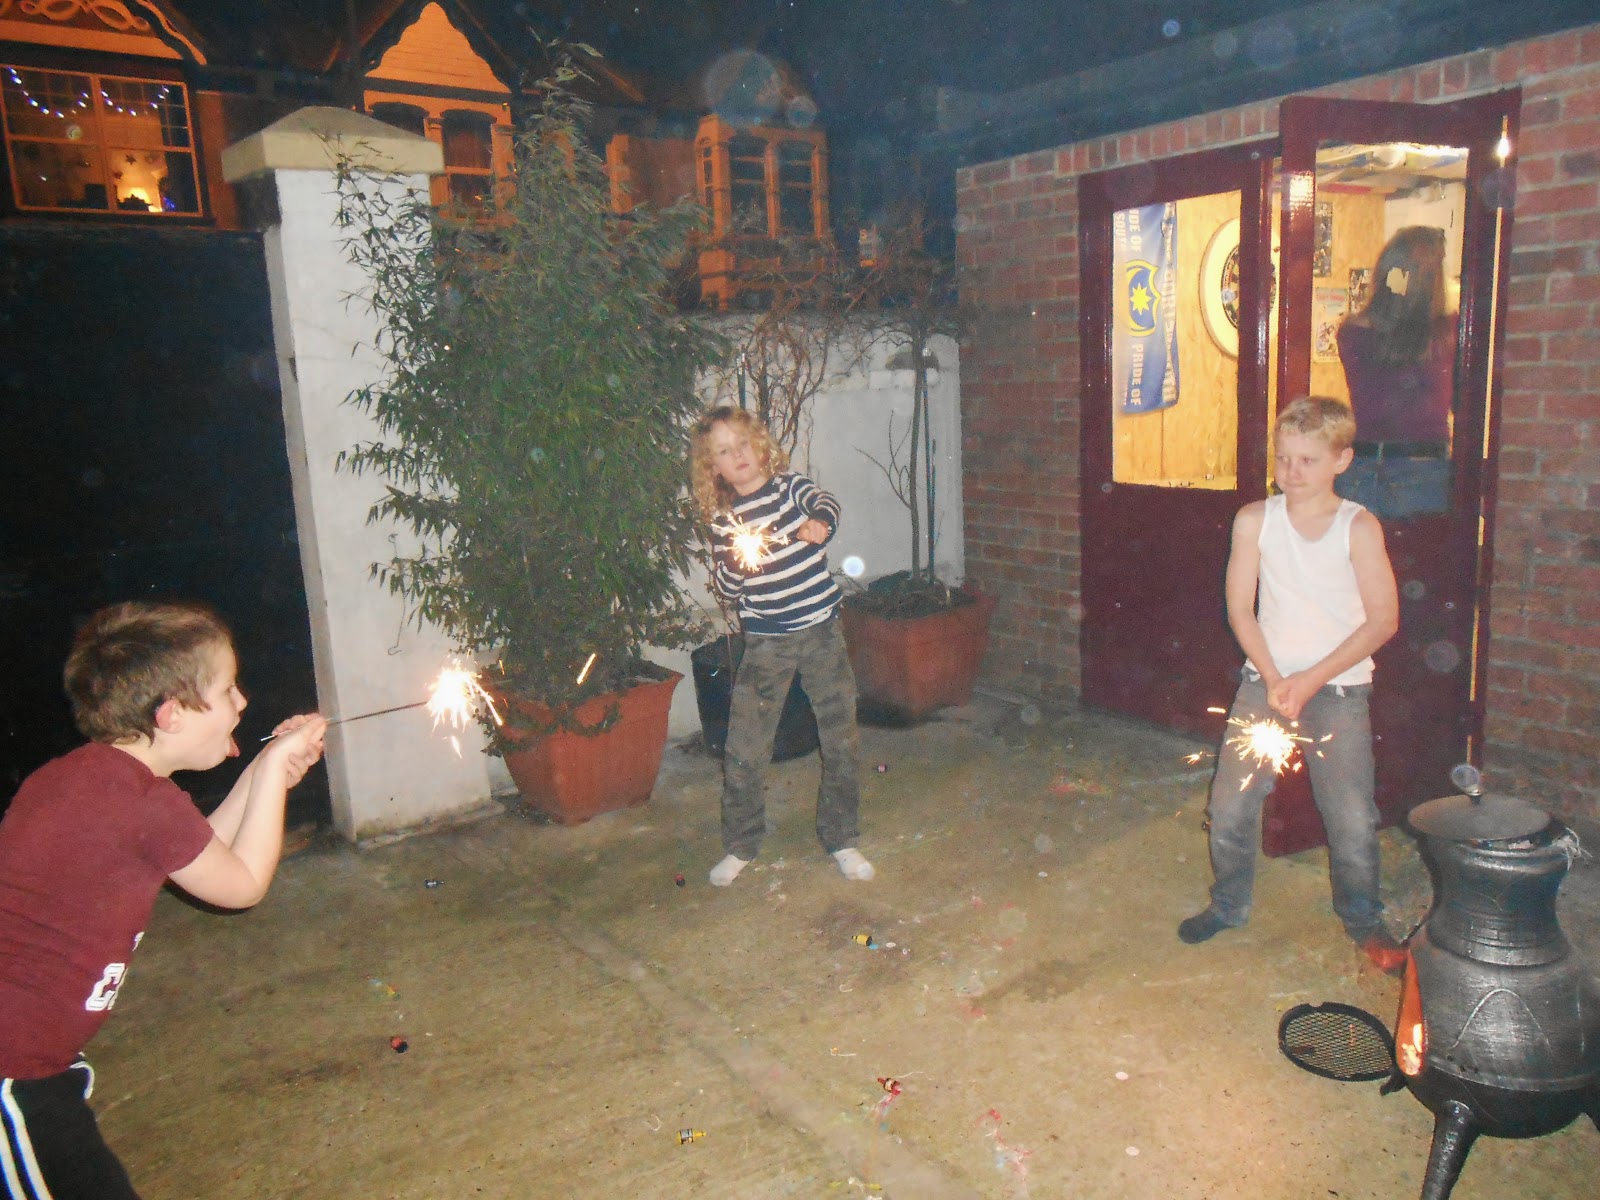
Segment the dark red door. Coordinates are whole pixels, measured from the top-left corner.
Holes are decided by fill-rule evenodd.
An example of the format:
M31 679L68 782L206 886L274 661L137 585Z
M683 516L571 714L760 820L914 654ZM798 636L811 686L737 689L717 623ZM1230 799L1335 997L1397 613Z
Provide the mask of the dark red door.
M1080 184L1082 359L1082 693L1085 703L1211 739L1221 736L1222 718L1206 710L1230 701L1242 658L1225 620L1222 585L1233 515L1244 502L1265 495L1270 289L1270 177L1274 148L1270 141L1088 176Z
M1279 109L1282 146L1282 293L1277 395L1339 394L1345 383L1331 332L1354 294L1373 284L1375 249L1402 226L1429 225L1444 231L1457 318L1449 494L1440 511L1397 518L1380 512L1401 595L1401 631L1376 657L1373 715L1380 811L1385 825L1397 823L1415 803L1451 792L1450 767L1481 758L1497 421L1493 386L1510 230L1510 153L1515 138L1519 95L1511 91L1440 106L1290 98ZM1262 841L1268 854L1288 853L1326 841L1303 775L1286 777L1268 801Z

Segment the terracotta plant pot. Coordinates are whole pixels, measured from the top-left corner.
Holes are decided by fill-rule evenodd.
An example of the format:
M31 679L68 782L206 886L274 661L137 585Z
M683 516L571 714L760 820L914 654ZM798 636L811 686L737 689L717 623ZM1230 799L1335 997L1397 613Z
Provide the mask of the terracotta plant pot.
M528 738L525 748L506 750L503 759L525 803L560 824L576 826L602 813L644 804L651 795L663 756L673 691L683 675L670 671L666 679L644 681L625 692L602 695L587 701L578 709L577 718L585 727L601 721L612 702L620 707L620 717L611 728L593 737L566 731ZM537 702L507 697L512 726L518 711L535 721L548 721L548 710Z
M930 615L905 618L888 618L872 614L847 601L843 610L844 631L863 713L879 712L893 721L918 721L941 707L968 703L987 645L989 624L995 605L993 598L969 591L975 602Z

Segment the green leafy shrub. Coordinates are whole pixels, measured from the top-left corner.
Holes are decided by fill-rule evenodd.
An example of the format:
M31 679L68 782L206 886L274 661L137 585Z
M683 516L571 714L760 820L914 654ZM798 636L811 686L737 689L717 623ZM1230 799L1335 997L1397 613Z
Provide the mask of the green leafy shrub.
M695 610L677 586L696 534L685 487L688 420L700 409L695 378L720 355L716 335L672 303L674 273L700 217L697 205L617 217L604 164L583 139L584 107L565 90L570 68L553 81L516 139L515 172L473 220L448 220L417 195L400 199L346 160L338 176L350 256L372 282L362 296L379 318L384 377L348 397L376 420L379 436L340 455L343 470L382 475L387 487L368 519L393 520L416 535L416 547L372 566L373 577L406 602L412 617L442 627L464 653L499 664L487 682L541 702L553 711L549 726L575 727L573 711L581 701L650 674L642 648L689 646L701 636Z

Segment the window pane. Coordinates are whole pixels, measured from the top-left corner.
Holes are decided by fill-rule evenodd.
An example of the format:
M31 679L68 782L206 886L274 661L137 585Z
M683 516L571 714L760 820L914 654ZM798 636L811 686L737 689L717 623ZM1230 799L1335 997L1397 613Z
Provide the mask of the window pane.
M783 142L778 147L779 180L781 185L796 185L810 189L812 182L812 166L813 152L810 144L801 142Z
M189 143L187 115L183 105L181 86L162 83L102 78L100 84L104 138L108 142L123 146L158 150L164 147L187 147Z
M1449 510L1451 491L1451 450L1467 149L1399 142L1379 144L1323 142L1317 156L1312 283L1311 392L1342 398L1353 406L1357 424L1354 461L1337 483L1338 492L1390 520Z
M426 113L419 107L407 104L387 102L373 105L370 112L375 119L394 127L421 136L426 136Z
M449 175L450 196L452 201L475 212L482 211L486 197L490 194L491 178L485 175Z
M785 142L778 145L780 223L784 233L805 236L814 236L812 150L809 143Z
M445 114L442 121L444 159L447 168L465 168L488 171L492 165L491 119L486 114L451 112Z
M11 146L14 169L13 180L17 204L24 208L72 208L108 210L108 199L101 155L98 148L91 145L13 140Z
M1 69L7 132L16 135L77 141L88 135L93 128L93 107L89 76L18 69L8 66Z
M1237 471L1239 244L1240 193L1229 192L1118 211L1113 218L1112 347L1113 479L1120 483L1233 490Z

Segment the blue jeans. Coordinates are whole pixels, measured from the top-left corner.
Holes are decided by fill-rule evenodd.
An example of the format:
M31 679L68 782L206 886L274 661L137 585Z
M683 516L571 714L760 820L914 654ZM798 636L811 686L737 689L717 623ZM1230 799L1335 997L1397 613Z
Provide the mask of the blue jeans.
M822 766L816 814L816 834L827 853L855 846L858 838L859 781L858 777L859 737L856 721L856 686L837 614L828 621L794 633L775 635L748 635L734 685L725 754L722 805L722 836L725 852L747 861L757 857L765 830L764 778L766 764L770 762L778 723L794 674L799 671L816 720Z
M1315 802L1328 836L1333 906L1350 935L1360 941L1380 927L1378 813L1374 800L1374 767L1369 711L1370 685L1327 685L1308 701L1293 732L1311 741L1302 744ZM1243 925L1250 915L1263 803L1278 778L1269 767L1241 757L1234 746L1226 743L1218 751L1218 764L1210 795L1210 850L1215 880L1211 892L1211 908L1225 924ZM1246 672L1229 716L1242 723L1264 718L1287 724L1268 707L1266 689L1259 677ZM1238 726L1230 725L1230 738Z
M1402 519L1416 515L1448 512L1450 505L1450 461L1442 458L1377 458L1356 456L1343 474L1336 478L1335 489L1340 496L1361 504L1382 520Z

